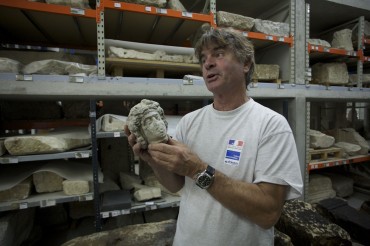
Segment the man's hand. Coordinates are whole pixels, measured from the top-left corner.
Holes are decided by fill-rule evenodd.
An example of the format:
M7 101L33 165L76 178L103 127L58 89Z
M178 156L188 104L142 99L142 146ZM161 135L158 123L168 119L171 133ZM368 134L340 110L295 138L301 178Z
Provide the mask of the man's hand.
M185 145L181 143L170 138L166 144L162 143L150 144L148 147L148 152L152 160L149 164L153 166L160 166L165 169L169 171L177 174L181 176L187 176L192 178L198 173L206 169L206 164L203 163L198 156L194 153Z

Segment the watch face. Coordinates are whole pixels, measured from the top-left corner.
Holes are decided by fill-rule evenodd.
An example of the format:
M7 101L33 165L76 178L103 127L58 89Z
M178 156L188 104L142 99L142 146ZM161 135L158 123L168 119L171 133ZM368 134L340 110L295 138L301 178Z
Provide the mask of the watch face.
M206 174L201 175L198 179L199 186L200 184L203 187L209 187L207 186L211 185L211 177Z

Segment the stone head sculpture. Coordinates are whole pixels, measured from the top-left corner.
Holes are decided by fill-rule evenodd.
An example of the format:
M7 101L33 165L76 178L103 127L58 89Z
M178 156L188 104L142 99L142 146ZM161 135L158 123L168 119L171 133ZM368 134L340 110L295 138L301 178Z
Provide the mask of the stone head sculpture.
M159 103L148 99L144 99L133 107L132 107L129 113L127 120L127 124L129 129L137 138L137 142L140 143L142 149L147 149L149 143L154 143L167 142L168 140L167 130L168 124L164 116L164 112Z

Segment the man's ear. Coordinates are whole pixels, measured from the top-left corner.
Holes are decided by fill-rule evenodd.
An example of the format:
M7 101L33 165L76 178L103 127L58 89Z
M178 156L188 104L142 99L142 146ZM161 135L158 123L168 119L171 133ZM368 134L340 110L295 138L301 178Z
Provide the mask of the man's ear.
M246 74L250 69L250 63L249 62L245 62L243 69L243 70Z

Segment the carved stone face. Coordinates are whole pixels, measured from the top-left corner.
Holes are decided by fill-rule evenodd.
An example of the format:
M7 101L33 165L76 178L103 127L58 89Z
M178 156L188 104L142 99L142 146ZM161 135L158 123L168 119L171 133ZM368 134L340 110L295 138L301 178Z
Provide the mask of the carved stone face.
M147 149L147 145L150 143L168 142L167 128L168 124L164 116L163 110L157 102L145 99L143 99L140 103L134 106L130 111L127 121L128 127L131 132L136 135L138 144L139 142L142 149Z

